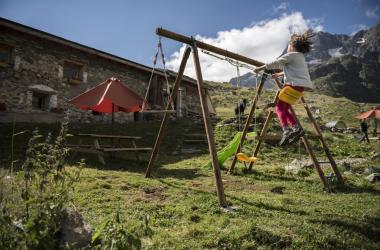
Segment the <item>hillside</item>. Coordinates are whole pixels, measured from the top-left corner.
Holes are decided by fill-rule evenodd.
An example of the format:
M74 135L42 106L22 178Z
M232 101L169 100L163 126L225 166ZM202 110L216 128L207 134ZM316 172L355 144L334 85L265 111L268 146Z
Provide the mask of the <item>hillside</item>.
M321 124L324 124L330 121L337 120L343 120L348 126L359 127L359 121L354 117L361 112L368 110L373 107L380 106L380 102L371 104L367 103L360 103L354 102L345 97L336 98L326 95L318 93L318 91L306 92L305 98L308 103L310 108L314 111L314 115L321 118ZM226 117L231 117L233 114L234 104L235 106L239 99L245 98L252 101L255 94L255 89L246 87L236 88L227 83L213 83L209 82L208 84L212 86L210 89L210 93L213 104L216 108L219 116ZM275 90L265 90L260 97L259 102L259 109L256 111L258 116L263 116L263 109L265 105L271 103L275 94ZM300 114L302 116L306 117L306 113L301 105L296 105L295 108ZM249 108L247 108L245 113L249 113ZM318 114L315 114L316 110Z

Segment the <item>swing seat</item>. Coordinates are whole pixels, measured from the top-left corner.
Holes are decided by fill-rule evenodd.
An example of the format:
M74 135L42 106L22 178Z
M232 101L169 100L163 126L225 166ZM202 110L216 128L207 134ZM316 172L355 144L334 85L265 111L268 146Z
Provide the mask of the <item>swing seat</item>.
M289 86L285 86L280 92L279 95L279 99L284 102L289 104L292 105L296 104L299 99L304 95L304 93L296 90L293 88Z
M236 155L238 160L244 162L249 162L247 163L256 162L257 160L257 158L252 156L250 157L243 153L239 153Z

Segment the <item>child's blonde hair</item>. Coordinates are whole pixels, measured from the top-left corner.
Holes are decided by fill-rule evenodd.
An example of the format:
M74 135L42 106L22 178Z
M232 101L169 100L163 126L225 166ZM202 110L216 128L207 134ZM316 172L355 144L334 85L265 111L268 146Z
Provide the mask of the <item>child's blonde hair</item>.
M307 53L311 50L312 46L312 42L311 39L314 35L314 33L310 29L301 34L302 35L296 34L292 34L290 40L290 44L299 52L303 53Z

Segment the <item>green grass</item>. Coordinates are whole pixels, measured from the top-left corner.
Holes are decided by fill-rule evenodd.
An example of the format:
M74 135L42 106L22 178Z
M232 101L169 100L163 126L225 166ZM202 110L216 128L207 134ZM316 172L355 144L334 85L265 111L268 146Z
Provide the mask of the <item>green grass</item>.
M238 249L261 246L276 248L287 246L298 248L358 248L375 249L379 242L376 236L380 233L379 208L379 185L370 186L361 181L362 176L356 176L349 180L347 187L332 194L322 192L321 185L315 173L307 178L277 174L276 167L260 164L255 169L254 173L244 175L230 176L223 174L224 186L228 202L236 209L231 213L224 212L218 208L211 170L202 168L202 163L209 157L205 155L194 161L194 159L183 160L173 164L165 164L158 169L152 179L144 178L142 172L130 171L126 164L123 171L115 171L86 168L82 173L82 180L76 188L75 201L77 205L93 225L97 226L118 207L122 209L125 220L132 224L140 222L145 215L149 215L154 233L153 238L146 242L148 248L195 249L213 248ZM142 171L146 165L141 165ZM275 188L281 192L274 192Z
M219 209L212 170L204 166L209 159L206 146L196 146L205 152L197 155L182 155L177 153L183 141L184 135L194 130L194 124L189 120L170 122L154 171L153 178L143 178L149 155L144 156L145 161L136 161L134 154L118 154L115 159L106 158L107 165L103 167L97 161L96 157L83 154L72 160L70 168L75 168L75 161L82 157L86 157L86 165L81 174L81 178L75 189L73 202L93 227L98 228L104 220L114 215L115 211L120 208L122 221L129 227L137 225L149 214L153 237L143 239L144 249L276 249L281 248L322 249L379 249L380 221L380 184L370 184L364 179L366 167L380 167L380 160L372 160L359 164L353 165L353 175L347 175L346 187L336 187L334 193L325 193L318 177L314 170L306 170L297 175L284 174L284 165L296 158L307 159L307 153L296 145L286 148L275 147L264 144L253 172L247 174L243 164L237 163L237 175L228 175L225 170L230 166L231 160L226 162L222 172L223 182L228 203L235 209L232 213ZM325 133L326 139L336 159L359 157L369 158L375 152L380 152L380 143L361 144L351 135ZM114 133L141 136L145 137L139 144L146 146L152 146L160 122L148 123L134 123L116 126ZM0 151L1 166L5 167L9 166L11 124L2 124ZM71 124L71 133L87 132L98 133L110 133L108 125L80 125ZM222 148L232 138L234 131L231 127L216 127L215 134L218 149ZM24 134L16 138L16 158L22 159L28 134ZM57 125L38 124L42 133L57 131ZM37 124L16 124L16 131L27 130L31 131ZM218 109L225 110L225 117L231 117L231 106L218 105ZM318 156L322 157L321 149L317 142L313 142ZM346 114L346 110L339 112L338 108L334 107L337 116ZM244 150L249 152L255 144L246 145ZM329 174L332 169L326 168L324 173ZM343 166L339 166L342 172L346 171ZM272 97L268 94L267 101Z
M107 159L107 167L102 167L94 160L89 159L91 163L81 172L81 182L77 185L74 197L74 203L94 227L99 227L102 222L120 208L126 225L130 226L139 223L146 215L150 215L150 225L154 232L152 238L144 240L145 247L153 249L249 249L258 247L271 248L291 247L296 248L358 248L375 249L379 243L376 235L380 234L379 207L379 184L370 185L365 182L362 175L349 177L348 187L333 194L323 193L320 181L312 170L307 177L285 175L281 170L284 163L299 155L296 149L290 149L290 153L282 149L265 146L253 173L242 174L243 165L238 164L238 176L231 176L223 172L224 186L228 202L236 209L233 213L227 213L219 209L211 170L203 167L209 156L205 154L190 158L168 155L159 160L152 179L143 178L147 162L137 162L126 156L125 160L115 159ZM227 136L227 132L216 135ZM361 172L365 166L356 170ZM164 143L164 149L170 146ZM180 123L173 126L183 126Z

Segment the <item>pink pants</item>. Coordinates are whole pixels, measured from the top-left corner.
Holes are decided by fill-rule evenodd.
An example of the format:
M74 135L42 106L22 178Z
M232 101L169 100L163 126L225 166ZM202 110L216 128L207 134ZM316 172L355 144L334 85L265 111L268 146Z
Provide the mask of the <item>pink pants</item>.
M286 127L287 126L294 127L297 123L290 110L290 104L284 102L280 100L278 100L276 107L276 112L281 124L282 128ZM303 93L304 89L303 87L294 86L290 86L294 89Z

